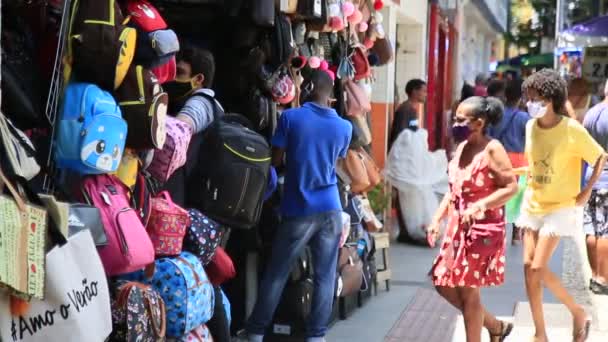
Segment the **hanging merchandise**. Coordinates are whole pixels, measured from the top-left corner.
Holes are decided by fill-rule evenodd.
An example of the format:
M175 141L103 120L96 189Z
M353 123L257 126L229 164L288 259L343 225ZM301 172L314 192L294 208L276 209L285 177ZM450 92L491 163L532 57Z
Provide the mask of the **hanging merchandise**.
M237 118L241 115L225 115L220 118L216 118L213 124L205 132L204 139L205 143L201 148L199 162L199 168L192 177L191 191L198 194L193 203L196 208L200 208L207 215L218 222L233 228L248 229L253 227L259 220L262 211L263 197L267 183L271 158L270 148L265 138L259 134L238 123Z
M187 157L187 151L192 135L191 129L188 124L173 117L166 117L166 139L162 149L155 150L152 162L147 169L154 178L164 183L171 177L176 170L185 165Z
M190 224L186 231L186 235L184 240L183 249L196 255L205 267L213 258L224 234L224 228L206 216L196 209L188 209L188 213L190 220Z
M70 169L82 174L98 174L116 171L122 156L127 134L127 124L122 118L121 110L110 93L104 91L95 85L84 83L70 83L66 89L58 129L57 138L55 142L55 160L58 167Z
M275 80L274 84L272 87L271 92L275 101L283 105L291 103L295 99L296 91L293 79L290 77L288 69L285 67L280 69L278 76Z
M353 48L351 54L351 58L353 66L355 71L354 80L356 81L361 80L367 78L371 76L371 68L368 59L366 50L362 46L358 45Z
M2 96L1 111L21 129L36 127L44 127L48 122L44 116L45 91L44 84L40 78L42 74L36 60L37 53L34 33L26 21L24 10L29 10L31 6L36 6L33 2L13 1L3 1L2 6L1 62L1 82Z
M175 80L177 72L177 65L175 56L171 56L166 63L156 66L151 68L151 71L155 74L158 79L159 83L162 84L173 81Z
M155 263L155 271L152 278L148 279L142 271L125 276L125 278L151 285L161 296L165 303L167 322L166 333L167 337L180 337L186 335L195 328L209 321L213 315L214 299L214 291L200 262L194 255L184 251L179 256L158 259Z
M135 282L118 281L114 286L116 288L112 302L112 312L113 330L107 342L156 342L165 340L166 328L166 310L164 302L160 295L150 286Z
M365 115L361 115L349 116L346 117L351 123L353 127L353 134L351 140L351 146L356 148L360 147L364 147L370 145L372 141L372 136L370 128L368 122L368 118L366 113Z
M205 269L207 272L210 282L215 286L219 286L232 279L236 276L236 270L233 262L231 258L225 251L222 247L217 247L216 251L213 257L208 265L206 265Z
M136 46L136 39L137 33L135 29L123 25L124 18L116 0L103 1L73 0L71 25L69 31L67 75L69 80L71 66L77 80L96 84L105 90L115 90L121 85L133 60Z
M265 27L271 27L275 25L275 0L255 0L251 2L251 14L254 24Z
M90 231L96 246L101 247L106 246L108 243L100 213L98 208L82 203L70 203L58 201L54 196L50 195L41 194L39 195L44 204L50 217L56 225L63 236L70 237L84 230Z
M382 66L387 64L393 60L394 55L394 51L391 42L386 38L378 38L375 42L371 50L372 53L378 56L378 62L375 66Z
M306 1L304 0L279 0L279 10L284 13L289 14L296 14L298 10L299 3L304 2ZM313 2L317 1L320 5L321 1L322 0L313 0ZM320 11L320 7L319 5L319 9Z
M129 15L130 20L129 25L137 29L138 34L137 41L137 46L133 63L141 65L147 68L156 67L165 64L179 51L180 47L178 38L176 34L173 30L169 29L165 21L156 8L146 0L128 0L125 6L125 13Z
M371 106L370 99L360 85L353 81L349 79L344 82L344 85L346 97L345 101L346 103L346 114L350 116L359 116L364 115L369 112L371 112Z
M213 342L214 340L208 327L204 324L199 326L184 336L177 338L169 338L166 342Z
M293 37L291 21L288 16L282 13L278 12L275 19L273 40L271 47L271 54L270 63L275 67L288 63L295 49L295 45Z
M118 177L122 182L125 185L130 189L133 189L137 181L137 177L139 168L141 162L138 156L133 150L129 149L125 149L125 151L119 165L118 169L114 175Z
M267 96L259 89L253 88L249 97L250 106L247 117L250 121L254 130L259 131L263 130L269 126L272 116L276 116L276 105L271 98Z
M106 273L111 276L132 272L143 268L154 262L154 247L137 213L129 204L129 192L125 185L116 177L109 175L97 175L84 178L82 185L82 195L87 203L99 208L109 245L97 249L103 263Z
M168 192L164 191L151 200L152 209L149 222L148 221L147 230L154 246L156 255L161 256L179 255L181 253L183 241L187 228L191 223L188 211L174 204Z
M291 0L287 0L291 3L296 2L295 7L292 3L290 8L296 7L297 11L297 18L304 20L315 20L322 19L324 15L327 11L326 7L327 5L327 0L299 0L295 1Z
M162 149L166 138L166 118L169 99L167 93L163 92L156 76L150 71L145 69L139 65L133 65L130 69L124 82L116 91L116 98L121 108L123 117L127 123L129 128L126 140L126 146L135 149L152 149L150 148Z
M14 294L26 298L33 297L39 299L43 298L44 293L45 261L44 253L47 225L47 212L44 208L42 203L31 204L27 202L34 198L22 198L15 185L26 185L23 181L16 184L11 183L0 168L0 248L0 259L4 265L0 269L0 287L8 286ZM5 187L9 190L10 196L2 194ZM3 325L8 329L0 329L0 331L9 331L8 325Z
M356 245L348 245L339 249L338 268L337 273L339 277L338 283L342 286L338 286L339 291L338 296L341 297L347 297L358 293L363 282L363 264L359 256Z
M112 321L109 291L103 267L96 251L92 237L88 231L83 231L65 240L58 231L53 234L57 245L46 254L46 270L44 300L34 299L29 302L29 308L24 315L11 316L8 298L4 293L0 294L0 336L3 341L36 342L59 341L72 341L103 342L112 330Z
M371 190L381 182L381 178L380 171L373 160L362 147L358 149L349 149L346 158L340 161L337 168L341 178L348 184L350 185L353 193L364 193Z
M5 172L9 175L16 175L24 178L29 181L36 176L40 171L40 167L36 160L36 151L31 141L22 131L15 127L9 119L0 112L0 163L4 168Z

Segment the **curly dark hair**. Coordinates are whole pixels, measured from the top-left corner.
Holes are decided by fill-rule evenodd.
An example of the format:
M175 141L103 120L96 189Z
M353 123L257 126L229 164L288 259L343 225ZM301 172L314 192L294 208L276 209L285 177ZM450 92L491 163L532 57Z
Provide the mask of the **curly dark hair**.
M522 86L523 91L526 92L532 90L536 91L541 98L551 101L555 113L565 115L565 104L567 100L567 83L556 71L549 69L543 69L529 76L524 82Z

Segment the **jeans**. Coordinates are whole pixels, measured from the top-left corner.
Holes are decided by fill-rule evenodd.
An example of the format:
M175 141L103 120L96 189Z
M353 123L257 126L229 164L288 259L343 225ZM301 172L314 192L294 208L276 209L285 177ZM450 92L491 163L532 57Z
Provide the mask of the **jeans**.
M342 218L340 211L332 211L304 217L288 218L283 220L277 231L272 250L271 259L261 281L256 304L249 319L247 329L248 333L254 335L264 335L266 329L272 322L274 314L292 267L297 258L309 243L311 248L314 276L314 289L310 314L307 320L307 337L311 338L324 336L327 330L327 325L331 313L335 290L336 270L339 240L341 235Z

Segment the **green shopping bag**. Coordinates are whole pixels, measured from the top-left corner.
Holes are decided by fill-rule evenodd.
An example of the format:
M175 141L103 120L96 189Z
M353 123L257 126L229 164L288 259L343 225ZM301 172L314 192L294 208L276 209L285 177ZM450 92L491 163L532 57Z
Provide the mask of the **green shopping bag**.
M524 193L527 187L527 177L524 175L519 177L518 186L518 191L515 196L508 201L505 206L507 223L514 223L520 215L520 211Z

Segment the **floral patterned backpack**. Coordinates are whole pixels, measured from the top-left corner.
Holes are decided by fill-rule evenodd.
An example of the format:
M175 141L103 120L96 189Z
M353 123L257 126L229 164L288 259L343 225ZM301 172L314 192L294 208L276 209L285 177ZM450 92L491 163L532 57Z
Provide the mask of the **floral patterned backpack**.
M195 209L188 209L188 213L190 218L190 225L187 230L183 246L184 250L191 252L199 258L204 267L206 265L212 260L216 250L221 242L224 231L223 227L203 214L199 211Z
M147 228L157 256L166 256L177 255L181 254L183 241L187 229L191 221L187 211L174 203L167 191L163 191L156 197L152 198L151 203L151 213Z
M135 282L118 281L114 297L112 301L112 311L113 331L108 340L110 342L156 342L165 341L166 323L165 305L163 300L157 292L150 286Z

